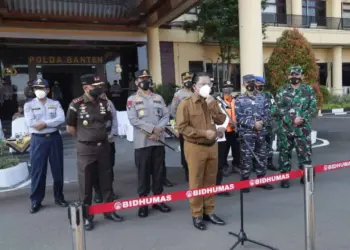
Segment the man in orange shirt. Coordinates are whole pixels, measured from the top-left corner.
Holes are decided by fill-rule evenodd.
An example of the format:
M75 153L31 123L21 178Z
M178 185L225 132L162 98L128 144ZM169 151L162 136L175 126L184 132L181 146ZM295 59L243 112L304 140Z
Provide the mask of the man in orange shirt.
M235 107L235 100L232 94L234 90L233 84L228 80L223 86L222 91L224 99L228 107L226 111L231 118L229 123L226 129L225 135L226 141L225 152L222 156L223 160L224 160L223 165L224 163L223 170L223 176L229 176L230 172L227 160L230 149L231 149L231 154L233 158L232 163L232 172L239 173L240 159L240 146L238 134L235 128L235 125L231 123L231 119L234 123L236 122Z

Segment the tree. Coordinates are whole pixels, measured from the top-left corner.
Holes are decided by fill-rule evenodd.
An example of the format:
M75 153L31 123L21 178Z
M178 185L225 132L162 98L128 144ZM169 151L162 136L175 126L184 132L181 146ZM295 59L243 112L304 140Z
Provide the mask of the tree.
M197 20L193 21L186 21L184 24L184 29L188 32L192 30L198 31L202 33L201 43L218 43L221 51L218 53L223 67L226 62L228 66L233 60L239 58L239 23L238 0L201 0L199 6L199 11L197 14ZM230 66L228 69L228 74L223 73L222 79L226 80L230 79L231 71L230 73ZM262 8L265 9L267 0L262 0ZM262 31L264 34L265 25L263 25Z
M322 107L323 103L323 100L318 81L319 77L319 67L316 62L316 58L311 45L304 36L300 33L298 29L288 29L283 32L281 37L277 41L276 45L269 59L267 66L267 81L270 86L271 91L274 92L286 83L287 71L290 66L299 65L302 67L304 75L303 81L304 83L312 86L316 93L318 101L318 107Z

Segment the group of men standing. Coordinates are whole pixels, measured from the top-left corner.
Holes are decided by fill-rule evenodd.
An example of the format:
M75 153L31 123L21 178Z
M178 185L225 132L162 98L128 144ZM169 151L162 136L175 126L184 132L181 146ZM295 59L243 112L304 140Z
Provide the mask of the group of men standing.
M137 189L139 197L147 197L151 191L155 195L162 195L165 178L165 148L161 142L165 139L165 128L168 124L171 116L176 119L176 127L180 135L181 161L191 190L221 184L224 175L228 173L227 155L231 148L233 159L233 169L239 169L242 180L248 180L254 168L258 177L264 176L268 167L273 169L272 158L272 147L271 120L273 116L277 118L278 147L280 152L279 165L280 172L288 172L291 168L290 160L293 147L295 146L300 166L311 163L311 132L309 120L315 110L316 100L312 87L302 84L302 69L298 66L290 68L287 83L277 91L276 99L269 98L263 93L265 82L263 78L250 75L243 76L243 82L247 91L237 97L232 96L233 85L227 82L222 89L223 99L213 97L213 82L206 72L192 74L188 71L182 74L183 88L176 93L169 111L162 97L152 91L152 77L147 69L136 72L136 80L137 92L128 98L126 107L129 120L134 129L134 154L138 180ZM50 161L54 182L54 195L56 204L65 207L68 205L63 196L63 149L61 136L57 127L66 120L67 131L77 139L77 158L80 200L86 205L92 205L92 193L94 188L100 202L111 202L117 198L113 190L114 143L113 138L117 133L115 108L104 92L103 83L98 76L89 74L81 77L84 94L73 100L69 106L66 118L59 102L48 98L49 86L45 79L34 80L33 89L36 97L25 104L24 115L32 137L31 148L32 181L31 196L31 214L39 211L44 198L47 161ZM214 196L189 198L193 224L199 230L206 230L205 221L224 226L225 222L214 213ZM107 219L118 222L124 219L112 211L103 215ZM163 213L171 212L171 208L164 203L151 206ZM149 215L149 206L143 206L138 209L138 216L143 218ZM93 227L93 217L85 214L85 228L90 231ZM269 190L273 189L272 185L266 184L259 187ZM284 188L289 188L289 181L285 181L280 184Z

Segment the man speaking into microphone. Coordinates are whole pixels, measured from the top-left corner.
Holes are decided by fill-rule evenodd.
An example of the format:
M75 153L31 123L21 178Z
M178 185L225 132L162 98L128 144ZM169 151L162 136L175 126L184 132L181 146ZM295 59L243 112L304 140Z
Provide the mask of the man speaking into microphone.
M184 138L184 149L189 171L189 186L190 190L207 187L215 185L218 168L218 150L217 137L222 137L225 130L224 128L216 130L216 125L222 125L226 119L226 115L221 111L217 101L210 95L212 84L207 73L202 72L200 73L195 73L192 80L194 94L190 97L185 98L179 105L176 114L177 128L179 132ZM194 227L200 230L205 230L206 228L204 221L208 221L214 224L221 225L226 223L214 214L214 195L204 197L193 197L189 199Z

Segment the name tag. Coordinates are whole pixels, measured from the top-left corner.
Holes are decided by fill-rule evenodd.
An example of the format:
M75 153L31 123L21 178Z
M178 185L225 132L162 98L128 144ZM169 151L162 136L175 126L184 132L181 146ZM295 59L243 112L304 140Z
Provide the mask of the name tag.
M136 105L143 105L143 101L138 101L137 103L136 101Z
M157 100L154 100L154 103L161 104L161 101Z

